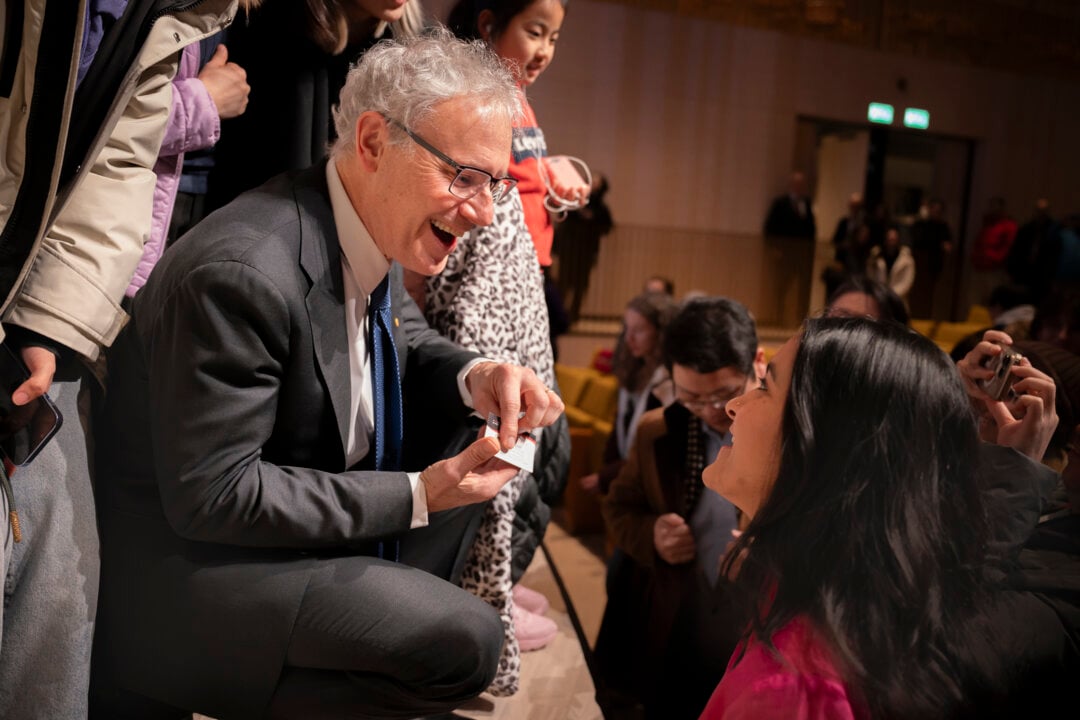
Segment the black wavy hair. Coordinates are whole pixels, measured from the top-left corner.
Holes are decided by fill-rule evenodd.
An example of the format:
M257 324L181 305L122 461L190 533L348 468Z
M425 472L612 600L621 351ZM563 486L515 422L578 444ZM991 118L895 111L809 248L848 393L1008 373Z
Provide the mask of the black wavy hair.
M806 321L794 364L782 425L783 438L778 476L765 502L727 557L725 570L730 576L736 556L746 551L734 583L739 596L752 608L749 632L764 643L793 618L806 617L831 646L845 679L860 691L874 718L948 717L965 703L965 690L978 682L978 670L972 667L969 638L984 589L980 573L986 553L987 520L975 472L978 438L969 401L951 360L929 340L898 325L857 318L825 318Z

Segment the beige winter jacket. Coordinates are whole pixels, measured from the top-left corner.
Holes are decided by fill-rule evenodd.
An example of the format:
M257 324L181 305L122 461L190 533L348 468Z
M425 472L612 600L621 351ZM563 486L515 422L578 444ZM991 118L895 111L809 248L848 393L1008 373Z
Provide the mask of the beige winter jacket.
M46 201L29 256L15 285L0 306L0 322L22 326L54 340L92 360L113 341L128 318L118 304L141 256L142 246L149 233L155 177L152 170L162 141L171 104L171 84L183 47L225 28L236 14L237 0L203 0L191 9L157 18L134 64L125 75L118 94L84 161L70 182L58 185L74 93L86 0L77 0L79 18L66 86L45 88L46 93L67 93L54 156L33 161L54 163ZM26 140L40 43L47 4L72 0L26 0L20 52L9 97L0 97L0 229L8 223L27 169Z

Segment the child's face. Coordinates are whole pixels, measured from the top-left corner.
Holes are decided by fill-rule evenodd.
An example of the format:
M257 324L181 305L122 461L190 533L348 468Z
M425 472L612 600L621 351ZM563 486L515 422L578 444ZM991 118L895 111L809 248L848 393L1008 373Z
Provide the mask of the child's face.
M514 17L504 31L493 40L493 48L499 56L510 63L518 83L526 86L531 85L549 65L555 54L555 46L564 16L564 9L560 0L535 0L524 10Z

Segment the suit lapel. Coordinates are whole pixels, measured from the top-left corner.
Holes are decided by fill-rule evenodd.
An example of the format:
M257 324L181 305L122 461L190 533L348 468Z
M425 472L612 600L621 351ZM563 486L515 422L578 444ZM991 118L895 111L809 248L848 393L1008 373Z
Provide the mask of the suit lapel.
M301 229L300 248L300 264L312 284L305 299L317 365L335 415L343 451L347 446L350 406L350 363L344 304L344 292L339 243L325 179L326 160L297 176L294 189Z

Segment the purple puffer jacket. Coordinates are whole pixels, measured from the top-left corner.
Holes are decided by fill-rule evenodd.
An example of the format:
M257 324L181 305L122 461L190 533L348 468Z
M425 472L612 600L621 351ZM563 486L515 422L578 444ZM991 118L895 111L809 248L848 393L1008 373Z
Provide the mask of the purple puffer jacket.
M194 43L184 48L178 71L172 83L172 105L165 136L154 169L157 178L154 193L152 222L150 235L144 246L141 259L125 294L130 298L144 285L150 273L162 255L178 187L185 152L214 146L220 135L220 122L217 109L205 87L198 77L200 58L199 43Z

